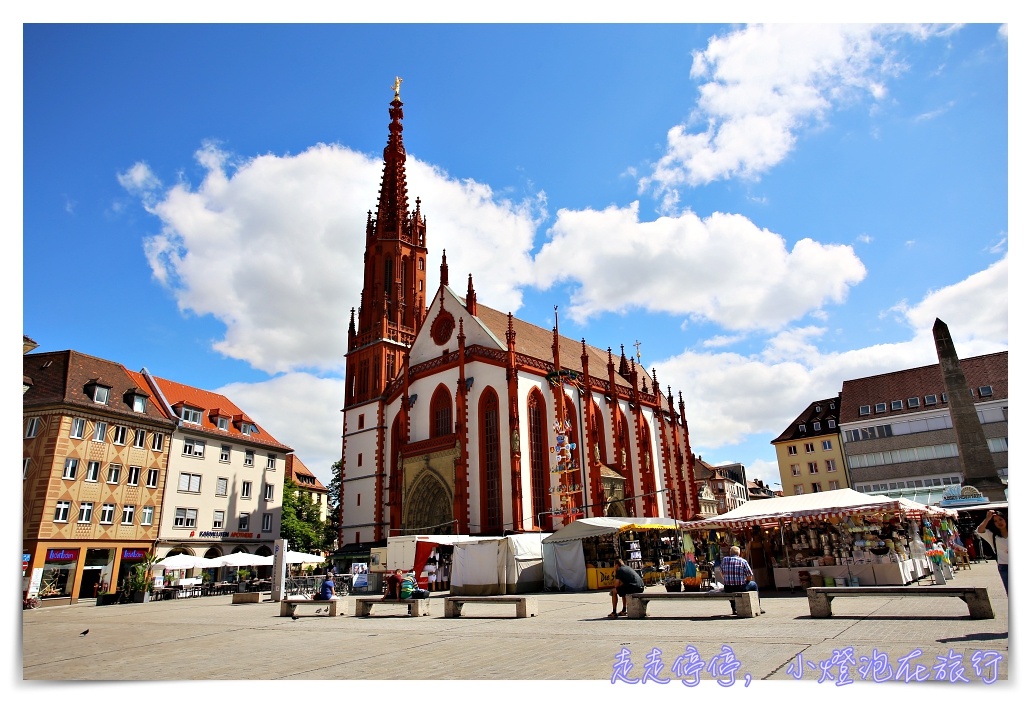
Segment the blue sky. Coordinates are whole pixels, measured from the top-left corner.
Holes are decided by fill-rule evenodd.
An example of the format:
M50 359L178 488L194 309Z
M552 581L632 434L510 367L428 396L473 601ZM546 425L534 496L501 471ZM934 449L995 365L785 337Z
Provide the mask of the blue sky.
M459 291L471 271L480 302L549 328L558 304L562 334L633 354L684 397L694 450L710 463L743 462L752 476L778 482L771 440L811 401L835 395L846 379L936 362L930 329L936 316L949 324L961 357L1008 349L1008 25L611 24L607 25L311 25L29 24L23 32L23 331L47 351L70 348L230 396L325 481L340 448L341 379L349 309L357 306L366 211L375 209L394 76L402 76L410 196L423 199L434 288L442 248Z

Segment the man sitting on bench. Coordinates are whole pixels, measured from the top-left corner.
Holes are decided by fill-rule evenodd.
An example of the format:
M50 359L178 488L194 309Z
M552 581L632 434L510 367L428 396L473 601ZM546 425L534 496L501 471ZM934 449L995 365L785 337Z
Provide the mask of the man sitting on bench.
M720 563L720 567L724 584L724 591L728 593L751 591L758 592L758 586L754 579L753 572L747 561L740 556L740 548L735 545L730 548L730 555L723 558ZM731 598L730 603L733 614L736 614L736 601ZM761 615L766 613L761 608L759 598L759 608Z
M628 593L644 593L644 584L640 575L634 570L625 565L624 560L618 559L615 561L616 567L614 578L617 584L611 589L612 607L612 612L608 617L613 619L627 615L627 605L626 598ZM623 605L621 612L617 611L619 595L621 596Z

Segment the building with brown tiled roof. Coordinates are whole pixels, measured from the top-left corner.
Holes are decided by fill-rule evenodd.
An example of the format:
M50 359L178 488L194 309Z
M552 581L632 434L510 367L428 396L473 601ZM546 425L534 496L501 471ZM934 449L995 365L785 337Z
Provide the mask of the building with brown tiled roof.
M839 433L840 397L832 397L811 403L772 443L775 448L783 493L787 495L796 495L850 487Z
M360 307L352 312L348 332L342 456L341 545L413 533L497 534L552 529L581 516L622 515L688 519L699 513L682 398L676 409L670 387L664 393L656 378L624 355L574 340L479 303L470 274L465 294L451 287L445 251L441 257L439 289L426 290L427 230L419 199L408 208L400 89L389 106L391 121L377 211L367 216L364 279Z
M177 419L178 424L170 445L169 480L156 550L160 557L181 553L213 558L241 551L271 556L281 529L281 506L286 460L293 449L281 443L224 395L153 376L144 370L143 375L169 414Z
M296 483L298 495L318 505L319 519L324 522L327 518L328 498L328 489L320 481L301 461L294 453L286 455L285 472L285 478Z
M902 494L923 501L937 502L946 485L961 484L963 479L945 384L938 364L844 381L841 393L840 429L846 458L854 489L864 492ZM961 365L996 468L1003 480L1007 481L1008 449L1008 355L1006 351L960 360Z
M45 603L67 603L113 591L131 568L149 553L157 539L165 489L170 443L175 424L145 382L119 364L70 350L23 355L23 374L29 381L23 397L23 590L34 581Z

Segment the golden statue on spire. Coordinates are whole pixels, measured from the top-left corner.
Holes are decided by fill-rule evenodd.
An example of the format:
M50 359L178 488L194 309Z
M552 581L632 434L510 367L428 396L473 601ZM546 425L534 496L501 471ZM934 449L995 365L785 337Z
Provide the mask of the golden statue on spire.
M395 99L399 99L400 95L400 86L403 81L403 79L398 76L395 76L395 80L393 86L394 93L395 95Z

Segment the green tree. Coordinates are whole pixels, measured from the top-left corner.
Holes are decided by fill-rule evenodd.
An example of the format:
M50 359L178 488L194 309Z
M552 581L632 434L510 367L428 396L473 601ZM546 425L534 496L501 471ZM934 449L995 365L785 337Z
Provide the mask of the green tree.
M323 547L323 535L325 528L320 516L310 500L305 497L304 493L298 494L297 485L292 479L285 479L283 489L281 531L281 537L287 539L290 550L303 551L312 551Z
M340 526L340 498L342 482L342 466L341 461L337 461L331 466L332 474L332 479L328 487L327 506L328 511L324 538L328 545L326 550L332 550L338 547Z

